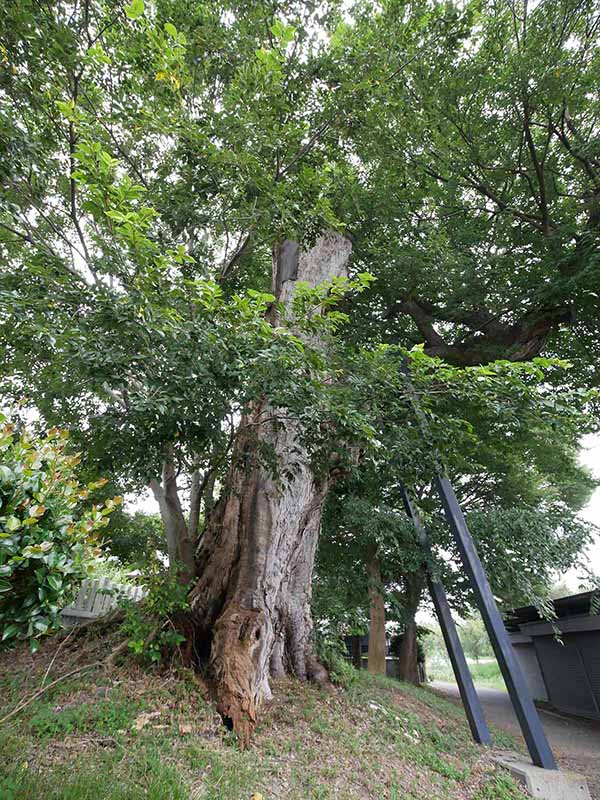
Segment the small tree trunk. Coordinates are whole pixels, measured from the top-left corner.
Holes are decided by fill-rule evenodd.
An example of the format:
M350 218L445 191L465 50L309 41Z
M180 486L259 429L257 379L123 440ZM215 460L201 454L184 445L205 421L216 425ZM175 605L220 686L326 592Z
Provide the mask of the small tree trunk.
M371 674L386 675L386 642L384 598L380 589L382 581L379 561L376 555L372 555L367 564L367 570L370 580L369 590L370 606L370 619L368 653L368 670Z
M204 513L205 522L207 522L210 515L215 505L215 497L214 497L216 477L214 472L211 472L207 477L202 494L202 502Z
M399 660L399 679L415 684L420 684L420 678L418 664L417 626L414 617L406 624L401 644Z
M329 477L313 475L309 455L300 443L298 424L264 398L242 419L233 452L232 463L221 496L210 515L197 552L199 576L190 596L197 647L209 661L220 714L236 731L243 745L254 729L259 704L270 696L269 675L290 672L301 678L325 679L327 674L314 655L312 640L311 581L322 507L329 485ZM275 249L273 261L273 292L279 301L290 305L297 279L314 286L332 277L345 275L351 244L343 236L330 232L322 236L310 251L301 253L295 243L287 241ZM266 449L276 456L277 474L268 469L259 455Z
M188 522L188 536L194 544L198 536L199 524L202 496L202 482L199 470L195 470L192 475L192 481L190 495L190 508Z
M418 685L421 681L418 664L418 648L416 616L424 584L424 578L421 572L405 576L405 583L406 589L402 599L405 615L405 629L401 644L399 658L399 679Z
M169 453L167 458L163 464L162 475L162 485L155 479L151 480L149 485L158 503L167 541L170 565L180 564L180 575L182 582L187 583L195 576L195 560L194 556L195 540L190 533L183 514L178 493L175 469L172 458L172 453Z

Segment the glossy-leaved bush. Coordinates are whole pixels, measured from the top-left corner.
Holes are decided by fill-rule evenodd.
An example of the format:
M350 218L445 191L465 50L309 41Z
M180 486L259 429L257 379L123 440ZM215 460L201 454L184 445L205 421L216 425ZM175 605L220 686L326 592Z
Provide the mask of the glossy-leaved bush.
M60 628L60 611L72 598L97 548L99 531L106 525L112 509L121 502L120 498L109 499L102 504L84 505L91 492L105 484L104 480L83 484L77 479L76 469L81 457L68 451L68 432L53 428L43 437L39 438L16 426L8 417L0 415L0 647L9 648L21 640L28 639L34 652L38 647L40 638Z

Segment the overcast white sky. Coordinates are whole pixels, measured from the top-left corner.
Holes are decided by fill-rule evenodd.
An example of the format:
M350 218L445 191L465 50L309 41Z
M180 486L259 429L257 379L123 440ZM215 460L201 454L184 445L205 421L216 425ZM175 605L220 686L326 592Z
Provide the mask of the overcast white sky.
M596 478L600 478L600 435L589 435L584 437L582 441L581 462L590 468ZM581 515L596 525L600 526L600 486L594 493ZM600 575L600 536L596 536L594 543L589 549L587 554L590 568L596 575ZM571 571L567 577L569 587L575 590L579 589L576 571Z

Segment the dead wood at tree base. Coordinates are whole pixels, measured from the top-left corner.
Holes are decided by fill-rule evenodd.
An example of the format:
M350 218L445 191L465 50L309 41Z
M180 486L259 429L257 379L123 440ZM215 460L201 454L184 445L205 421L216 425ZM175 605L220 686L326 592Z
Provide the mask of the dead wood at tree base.
M259 657L261 632L264 623L263 614L258 611L247 610L231 605L220 620L218 632L213 640L212 663L212 671L217 701L217 709L227 727L235 730L242 747L246 747L256 724L258 707L270 695L260 694L253 685L253 677L260 668L254 661Z
M241 421L230 468L222 495L212 512L195 557L199 576L190 593L190 603L200 651L208 660L219 712L226 723L234 728L244 746L254 730L260 705L270 697L269 676L293 675L302 680L327 681L327 673L314 654L312 620L310 607L312 574L323 505L330 483L328 475L318 477L313 473L310 456L301 443L301 430L285 409L274 407L263 397ZM346 265L351 249L350 242L340 234L328 231L308 252L301 252L295 242L285 242L275 249L273 261L273 294L289 308L297 280L315 286L334 277L346 276ZM266 451L274 454L278 470L269 469L260 457Z

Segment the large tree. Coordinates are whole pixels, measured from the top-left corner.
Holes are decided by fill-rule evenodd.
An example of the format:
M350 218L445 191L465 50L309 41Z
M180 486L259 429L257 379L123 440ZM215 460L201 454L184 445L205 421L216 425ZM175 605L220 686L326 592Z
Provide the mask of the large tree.
M430 37L419 56L404 67L401 79L384 83L361 105L356 105L349 135L369 172L361 199L364 211L355 246L356 259L380 263L372 296L362 298L369 325L376 318L387 341L411 338L424 342L428 352L458 364L475 364L498 358L525 360L543 352L576 357L580 381L597 381L600 191L598 70L600 10L597 2L528 2L468 3L463 12L432 8ZM381 45L391 49L399 28L392 7L387 5L377 22ZM349 48L357 39L354 31L347 31Z
M11 0L0 22L2 177L1 207L3 376L6 394L28 394L45 419L70 423L97 463L109 461L129 486L151 485L160 506L172 560L182 562L181 576L194 582L191 595L201 654L210 661L222 712L246 738L268 687L269 670L293 669L300 677L322 674L312 653L310 607L312 562L323 501L333 477L376 446L376 422L393 397L408 434L394 442L398 454L417 439L398 368L405 352L376 349L381 342L424 342L429 352L464 365L502 356L519 361L537 353L574 308L593 313L589 282L595 268L595 96L590 87L596 59L593 4L542 4L522 18L507 4L458 9L433 3L338 4L228 2L87 0L52 3ZM336 303L345 292L343 275L363 269L377 276L376 289L347 299L353 322L342 335ZM460 379L438 364L415 378L432 397ZM542 403L527 380L509 382L518 398ZM488 380L492 400L510 416L511 400L496 400L497 386ZM462 113L466 137L457 139L454 106ZM410 479L418 465L405 455L400 461ZM190 514L184 516L183 483L190 490ZM462 379L486 386L485 371ZM195 549L202 504L206 527ZM216 506L212 490L217 476L223 490Z

